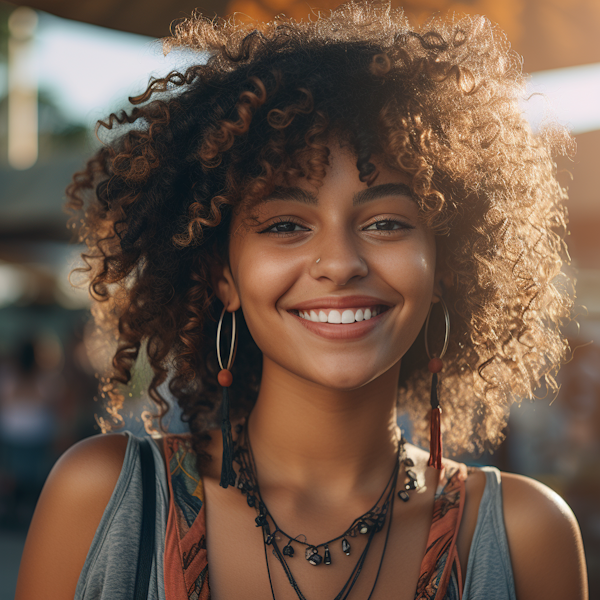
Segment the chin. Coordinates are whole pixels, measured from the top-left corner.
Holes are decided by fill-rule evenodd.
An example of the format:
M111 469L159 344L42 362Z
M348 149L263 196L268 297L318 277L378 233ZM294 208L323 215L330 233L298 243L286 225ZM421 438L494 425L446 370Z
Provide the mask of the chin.
M340 391L350 391L358 389L366 385L376 379L378 374L371 372L352 370L348 369L346 364L346 368L338 370L327 369L327 372L315 373L311 379L314 383L333 390Z

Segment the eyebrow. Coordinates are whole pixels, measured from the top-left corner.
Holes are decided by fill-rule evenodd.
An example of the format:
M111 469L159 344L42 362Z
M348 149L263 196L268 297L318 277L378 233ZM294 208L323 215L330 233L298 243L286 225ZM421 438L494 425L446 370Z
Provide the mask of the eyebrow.
M398 195L407 197L412 200L416 200L415 196L408 185L400 183L388 183L373 186L354 194L352 200L353 206L357 206L385 197ZM301 202L299 203L314 205L318 204L318 200L315 195L299 187L276 187L273 193L260 202L266 202L279 200Z
M405 196L415 201L416 199L412 191L408 185L400 183L388 183L370 187L353 195L353 206L361 205L374 200L389 196Z

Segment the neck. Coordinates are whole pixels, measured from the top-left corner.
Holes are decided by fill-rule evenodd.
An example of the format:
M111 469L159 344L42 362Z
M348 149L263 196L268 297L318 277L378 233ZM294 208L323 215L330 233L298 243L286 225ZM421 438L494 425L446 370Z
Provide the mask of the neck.
M372 382L356 390L337 390L321 386L300 378L265 358L260 394L249 420L248 428L261 486L276 485L303 491L310 489L316 494L335 494L342 497L346 494L369 494L380 487L389 476L397 456L398 431L396 425L396 404L399 363Z

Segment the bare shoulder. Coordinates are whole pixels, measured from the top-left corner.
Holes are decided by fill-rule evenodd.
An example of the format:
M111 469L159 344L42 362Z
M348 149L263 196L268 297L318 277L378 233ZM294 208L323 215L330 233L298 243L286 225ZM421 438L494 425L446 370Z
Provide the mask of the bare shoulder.
M571 509L561 497L545 485L527 477L502 472L503 508L506 531L518 598L551 600L569 598L576 600L584 600L588 598L587 578L582 539L578 523Z
M72 599L79 576L95 533L121 472L128 442L127 435L116 433L90 437L76 444L64 453L54 466L47 480L37 505L27 538L20 569L15 600L23 600L36 597L42 588L48 600Z

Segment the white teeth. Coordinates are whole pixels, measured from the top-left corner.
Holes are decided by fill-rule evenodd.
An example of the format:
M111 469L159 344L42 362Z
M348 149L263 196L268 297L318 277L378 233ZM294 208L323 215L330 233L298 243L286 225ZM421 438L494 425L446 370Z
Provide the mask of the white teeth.
M327 322L330 323L338 324L342 323L342 320L341 315L338 310L333 310L329 313Z
M370 319L380 314L383 310L379 307L363 309L348 309L341 311L331 309L328 313L323 310L318 311L314 310L306 311L298 310L297 313L301 318L314 322L330 323L337 324L349 324Z
M344 310L341 316L341 322L346 324L353 323L355 320L355 316L353 311L351 310Z

